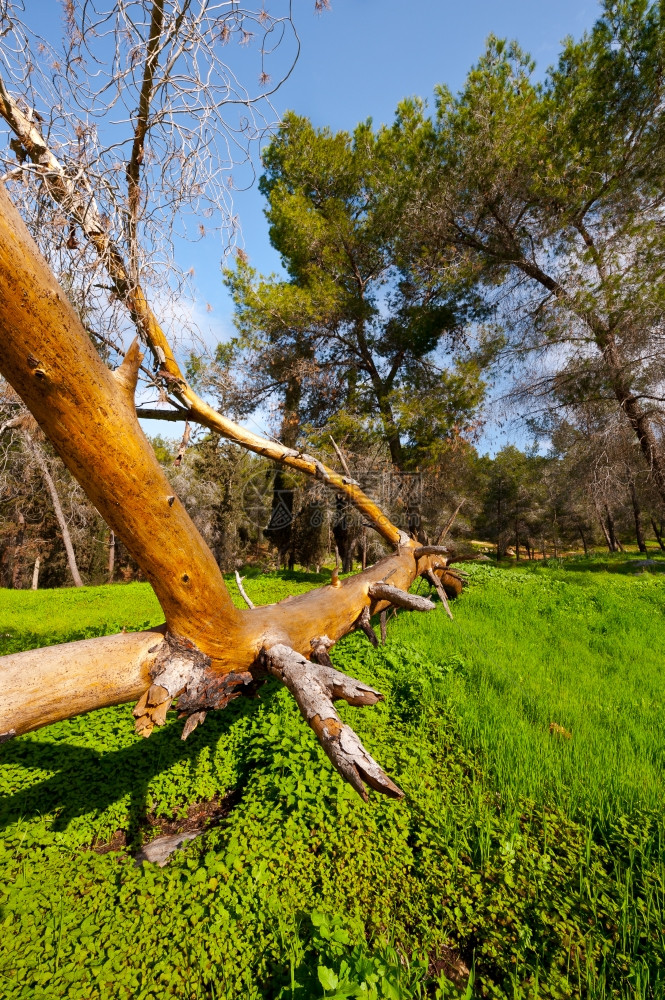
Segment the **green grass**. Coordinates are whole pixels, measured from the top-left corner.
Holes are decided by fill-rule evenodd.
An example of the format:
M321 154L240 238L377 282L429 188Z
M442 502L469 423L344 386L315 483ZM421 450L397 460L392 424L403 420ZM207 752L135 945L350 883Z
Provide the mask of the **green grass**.
M665 995L664 732L665 579L656 571L635 575L622 557L500 568L476 564L451 624L440 609L428 615L401 614L389 623L388 646L374 651L359 633L346 637L332 654L339 667L381 687L387 700L373 709L341 708L370 750L408 793L401 804L373 797L367 806L334 774L287 692L271 682L256 701L236 700L183 743L174 717L147 742L133 735L129 707L105 710L22 737L0 749L0 857L6 874L0 894L0 996L115 1000L176 998L278 1000L349 996L408 999L458 996L457 988L436 974L451 947L473 970L473 983L458 995L503 998L652 998ZM148 586L134 585L32 593L0 591L2 652L159 622L161 613ZM123 829L135 845L146 836L146 815L178 816L190 803L231 792L235 803L225 821L176 855L166 868L137 867L126 852L96 853L88 848ZM323 582L313 574L271 574L263 579L249 572L244 586L258 605ZM572 734L570 740L549 732L553 721Z

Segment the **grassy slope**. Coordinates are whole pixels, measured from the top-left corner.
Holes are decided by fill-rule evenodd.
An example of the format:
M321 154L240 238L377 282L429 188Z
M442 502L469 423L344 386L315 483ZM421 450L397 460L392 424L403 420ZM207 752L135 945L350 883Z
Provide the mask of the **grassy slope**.
M572 561L561 567L542 566L505 570L479 566L450 623L440 610L430 615L405 614L390 623L388 647L373 652L359 635L348 636L334 651L338 665L382 687L387 702L373 710L342 709L369 747L408 792L404 804L375 800L365 807L332 772L285 691L269 685L258 702L235 702L182 744L175 720L145 743L133 735L128 708L110 709L29 735L2 748L0 857L8 877L0 900L0 996L95 998L301 998L350 995L411 998L445 994L426 974L428 959L444 957L451 943L476 970L474 995L500 997L661 997L665 988L663 829L663 676L665 579L610 572L622 564ZM147 585L35 593L0 592L2 651L158 622L160 611ZM99 855L85 848L121 828L140 841L146 812L175 816L189 802L236 789L240 799L224 823L177 855L166 869L139 868L123 853ZM287 574L246 581L247 591L259 604L314 585L317 577ZM549 733L551 721L573 733L570 740Z

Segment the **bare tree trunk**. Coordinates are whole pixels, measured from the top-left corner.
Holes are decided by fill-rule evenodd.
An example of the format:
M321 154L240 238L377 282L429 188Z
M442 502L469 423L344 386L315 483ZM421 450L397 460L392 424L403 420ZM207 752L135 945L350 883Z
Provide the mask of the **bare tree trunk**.
M650 518L653 530L657 541L661 550L665 551L665 543L663 540L661 533L658 528L655 520L652 515Z
M629 475L628 483L635 523L636 535L636 539L640 553L646 553L647 549L641 523L641 511L634 479L633 475Z
M614 551L611 537L608 531L608 527L603 516L599 503L594 495L592 495L592 499L599 523L603 532L609 552Z
M606 533L609 540L610 547L610 551L615 552L624 550L616 535L614 521L608 504L605 502L605 511L607 523L607 531Z
M15 537L12 571L12 589L21 589L20 585L22 564L23 560L23 547L25 532L25 516L20 511L17 521L17 529Z
M69 569L75 586L79 587L83 585L80 576L73 546L56 487L49 470L45 455L41 447L31 436L27 429L22 428L20 432L27 448L34 458L45 484L51 500L56 518L62 537L66 553Z
M641 407L633 389L628 383L626 377L627 367L614 337L610 335L601 346L603 350L603 356L609 370L610 379L616 400L629 421L637 437L642 454L662 501L665 502L665 457L657 440L650 417Z
M35 560L33 571L31 589L35 592L38 588L38 584L40 564L40 558L38 555Z
M585 534L581 525L578 525L578 531L581 537L585 556L589 555L588 554L588 549Z
M108 571L108 583L112 584L114 579L115 559L115 534L113 530L109 530L109 548Z

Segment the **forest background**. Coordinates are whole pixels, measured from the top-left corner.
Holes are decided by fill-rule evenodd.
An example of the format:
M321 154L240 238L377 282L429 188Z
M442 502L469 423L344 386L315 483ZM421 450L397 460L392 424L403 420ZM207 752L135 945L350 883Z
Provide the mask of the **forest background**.
M479 36L497 15L481 4L471 30L431 7L409 35L396 33L397 9L377 19L369 4L349 21L341 7L305 22L301 60L273 100L298 107L276 131L260 132L253 155L235 166L233 200L243 231L228 217L221 233L231 247L218 271L212 223L195 244L176 237L176 250L188 249L173 291L160 290L192 379L226 412L265 429L288 446L305 446L345 470L380 501L401 525L432 541L455 516L455 542L463 554L480 538L489 552L532 558L602 544L613 551L633 542L644 552L648 538L663 547L658 295L660 222L659 85L654 67L662 57L662 35L650 25L648 4L609 4L604 25L585 41L564 46L558 71L548 75L544 67L556 60L555 38L593 23L600 10L558 10L548 20L523 3L502 8L500 30L530 41L540 60L533 66L519 49L492 40L456 100L441 88L427 107L415 99L391 113L404 93L431 92L442 75L462 86L461 59L483 50ZM177 421L158 425L154 418L180 416L150 404L149 383L142 399L156 451L224 570L247 563L316 567L335 557L345 569L377 559L383 549L354 512L316 487ZM7 390L3 405L0 584L9 587L135 579L141 575L46 444L28 425L17 425L17 402ZM572 99L572 111L544 159L536 149L553 104ZM487 243L474 247L456 223L471 211ZM499 202L507 209L498 225L518 227L502 245L487 218ZM343 41L364 54L341 74L333 56ZM72 296L94 327L96 303L71 278ZM118 363L126 345L118 329L105 333L108 361ZM224 297L232 302L236 332L230 337L226 317L206 328L201 315L225 314ZM639 36L636 81L622 66L620 57ZM494 117L489 139L468 126L487 112ZM61 280L74 271L75 245L59 259ZM560 274L530 275L535 260L556 263ZM626 111L637 86L646 99L636 107L626 136ZM377 120L394 121L386 127L347 118L365 109ZM317 200L309 188L330 175L336 182ZM624 177L611 175L618 151L626 154ZM581 137L587 162L580 172L575 145ZM239 191L258 169L263 179L248 192ZM591 106L595 111L585 136L579 121ZM51 11L43 32L62 32ZM614 80L600 79L614 53ZM517 259L520 239L537 248ZM612 369L603 322L614 339ZM463 158L480 166L475 176L465 173ZM182 276L199 290L184 298ZM589 296L596 296L595 320L589 321ZM452 71L439 68L455 49ZM578 65L584 51L591 57L587 70ZM608 127L611 142L597 138Z

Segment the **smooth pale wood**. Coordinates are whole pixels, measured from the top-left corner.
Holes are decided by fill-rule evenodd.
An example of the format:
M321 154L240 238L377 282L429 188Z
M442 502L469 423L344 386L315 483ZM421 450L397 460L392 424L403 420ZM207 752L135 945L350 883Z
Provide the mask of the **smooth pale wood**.
M157 630L96 638L8 655L0 658L0 741L91 710L136 700L150 683L149 669L164 639Z
M248 596L243 586L243 582L244 578L240 576L238 571L236 568L235 573L236 585L241 596L245 602L248 608L253 609L255 606Z

